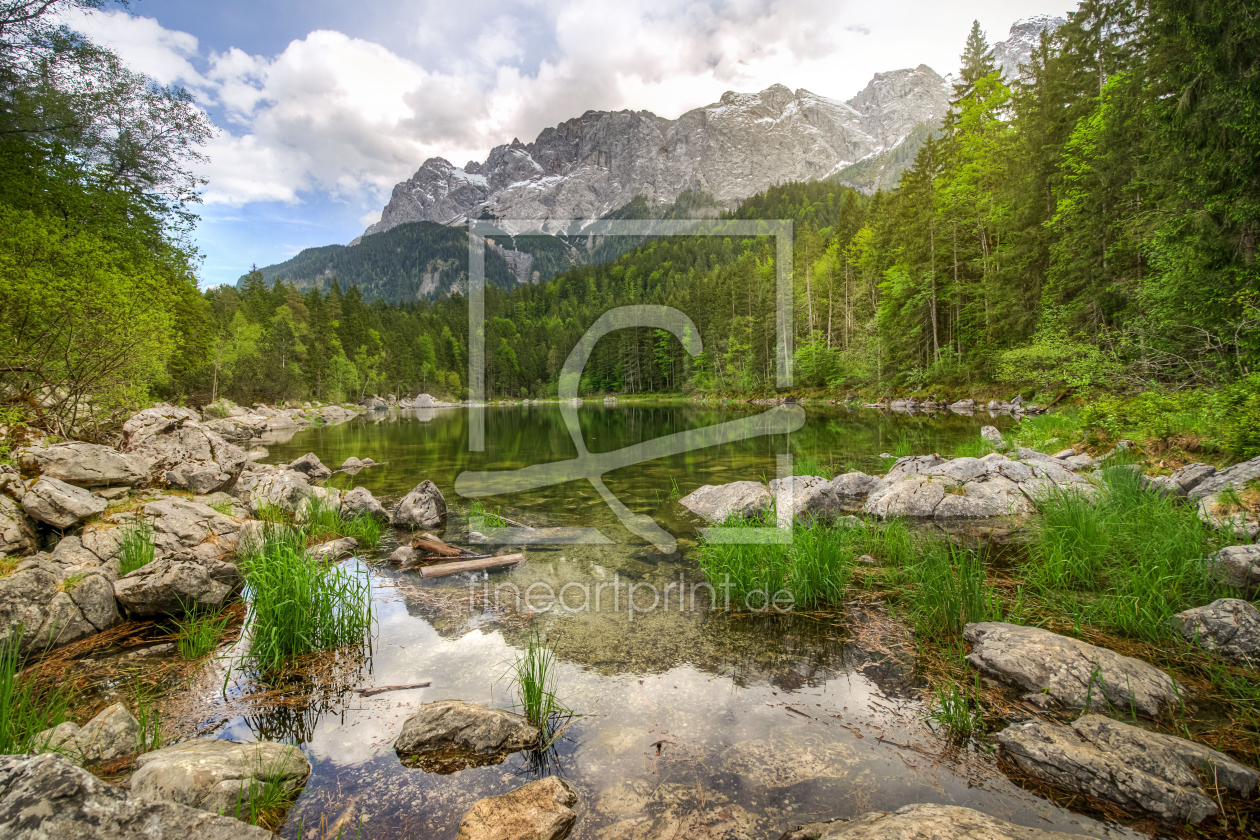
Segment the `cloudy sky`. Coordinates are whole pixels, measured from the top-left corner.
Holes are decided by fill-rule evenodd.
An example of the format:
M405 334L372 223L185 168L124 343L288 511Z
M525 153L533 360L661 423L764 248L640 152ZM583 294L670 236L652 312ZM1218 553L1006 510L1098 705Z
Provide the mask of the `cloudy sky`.
M281 262L306 247L347 242L378 217L391 188L433 155L460 165L515 137L529 143L542 129L589 110L647 109L670 118L716 100L725 90L757 91L776 82L845 100L864 87L874 72L927 64L944 75L954 70L972 19L978 19L992 41L1004 39L1012 21L1041 13L1061 15L1071 5L1061 0L865 0L692 0L443 0L133 0L130 6L73 18L70 23L160 82L186 85L219 128L202 173L208 181L196 239L204 255L202 285L233 282L251 266Z

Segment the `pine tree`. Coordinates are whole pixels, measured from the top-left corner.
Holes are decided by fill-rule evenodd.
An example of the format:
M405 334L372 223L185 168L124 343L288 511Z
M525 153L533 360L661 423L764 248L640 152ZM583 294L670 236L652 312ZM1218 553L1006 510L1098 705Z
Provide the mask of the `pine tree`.
M959 81L953 84L954 95L952 101L955 105L973 92L976 81L997 71L994 54L978 21L975 20L967 38L964 51L960 57L960 72Z

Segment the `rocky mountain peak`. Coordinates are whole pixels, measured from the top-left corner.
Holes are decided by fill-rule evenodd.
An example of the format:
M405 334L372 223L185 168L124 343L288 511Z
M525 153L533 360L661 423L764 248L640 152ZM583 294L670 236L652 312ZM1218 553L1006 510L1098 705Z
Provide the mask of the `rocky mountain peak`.
M1008 83L1021 78L1020 65L1028 63L1032 52L1038 44L1042 32L1048 30L1052 32L1067 22L1064 18L1042 14L1018 21L1011 26L1007 40L996 42L993 46L994 56Z
M944 79L927 66L913 68L878 74L865 89L847 103L777 83L757 93L727 91L716 103L689 111L673 121L645 111L590 111L542 131L532 143L513 142L493 148L485 162L470 162L461 168L437 157L425 162L412 177L396 186L379 222L369 227L364 235L378 233L407 222L426 221L454 224L489 213L502 219L596 219L642 196L652 205L671 204L684 190L700 190L729 206L776 183L820 178L901 141L917 124L940 121L947 107L949 91Z

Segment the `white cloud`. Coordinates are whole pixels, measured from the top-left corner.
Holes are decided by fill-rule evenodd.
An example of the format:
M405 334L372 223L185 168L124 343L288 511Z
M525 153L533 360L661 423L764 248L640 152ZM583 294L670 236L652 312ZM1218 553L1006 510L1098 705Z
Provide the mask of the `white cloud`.
M954 69L973 15L979 17L991 40L1002 39L1013 19L1055 9L1042 0L977 0L964 8L931 0L890 0L878 5L815 0L641 0L518 0L488 4L471 0L466 4L403 7L398 26L413 32L414 54L401 55L378 44L333 31L314 31L272 56L251 56L238 49L203 53L195 36L163 28L156 20L115 11L82 16L75 25L157 80L187 84L225 129L209 146L207 202L237 205L257 201L300 201L303 193L318 190L338 198L377 201L431 155L458 163L483 159L491 147L518 137L528 143L544 128L588 110L647 109L669 117L714 101L726 90L759 90L777 82L845 100L862 88L874 72L927 63L942 74Z

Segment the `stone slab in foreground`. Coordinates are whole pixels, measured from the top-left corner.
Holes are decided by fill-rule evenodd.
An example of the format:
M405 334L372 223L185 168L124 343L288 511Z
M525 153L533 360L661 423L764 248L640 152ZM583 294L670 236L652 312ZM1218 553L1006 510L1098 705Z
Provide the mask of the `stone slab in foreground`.
M274 837L270 832L229 817L219 816L172 802L153 802L131 798L121 789L105 783L60 755L44 754L34 757L0 756L0 835L8 840L150 840L154 838L195 838L199 840L267 840Z
M848 821L829 824L816 837L820 840L1079 840L1087 835L1050 831L1022 826L996 818L970 808L926 803L905 806L893 812L872 812L857 816Z
M1156 718L1165 707L1179 702L1186 692L1166 673L1143 661L1043 629L1000 622L966 624L963 637L972 644L972 651L967 657L968 662L985 674L1034 693L1045 693L1066 707L1106 710L1109 704L1127 714L1131 710Z
M1124 807L1144 810L1171 824L1198 823L1218 812L1217 804L1202 787L1196 769L1236 795L1248 797L1254 794L1260 773L1241 765L1219 752L1180 738L1135 727L1098 715L1085 715L1070 726L1059 726L1043 721L1031 721L1011 726L996 735L998 741L1023 769L1032 776Z
M554 776L548 776L500 796L490 797L477 801L460 822L457 840L559 840L567 835L577 817L571 806L577 803L578 798L569 785Z

